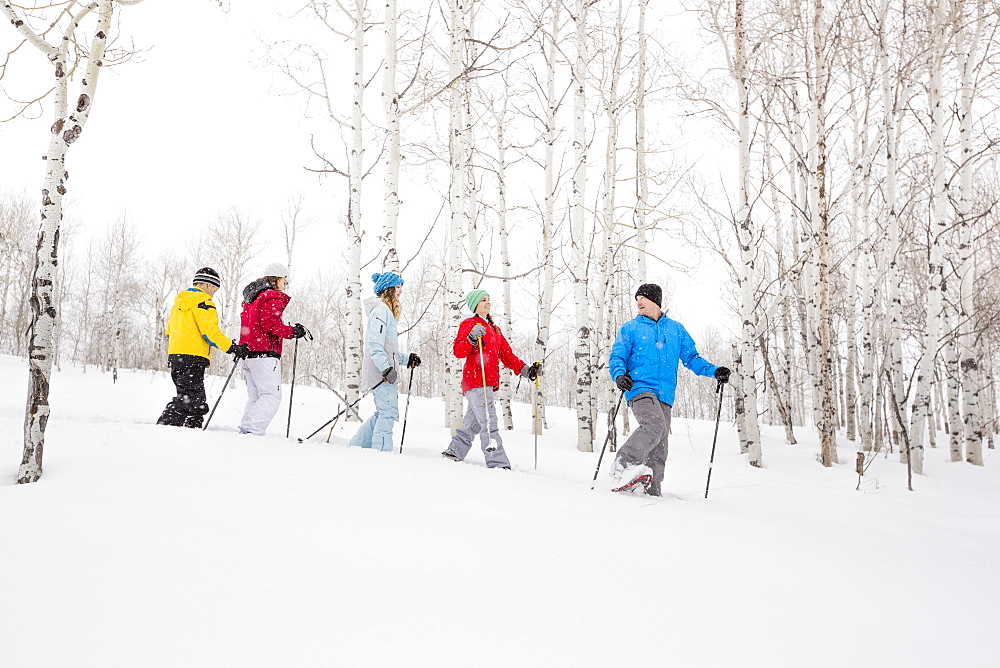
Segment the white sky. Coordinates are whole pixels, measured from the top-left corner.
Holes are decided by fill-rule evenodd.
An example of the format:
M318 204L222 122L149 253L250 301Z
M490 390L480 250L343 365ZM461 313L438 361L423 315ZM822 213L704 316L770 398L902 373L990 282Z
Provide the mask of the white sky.
M301 193L318 222L299 242L296 265L310 273L322 267L340 266L342 229L336 218L345 210L346 183L340 177L327 178L324 185L303 167L317 165L309 147L309 122L303 119L299 101L279 97L280 75L259 66L260 47L254 32L271 30L278 18L275 2L240 0L227 15L206 1L187 2L183 11L167 11L160 0L150 0L123 12L122 31L145 50L140 61L103 71L93 113L82 138L69 153L70 191L66 214L95 234L124 214L140 227L148 251L197 243L201 227L232 204L260 216L263 231L275 241L274 251L261 255L261 264L282 258L280 212L290 197ZM0 186L36 193L41 187L50 111L47 107L37 119L0 124ZM651 259L649 281L674 280L673 313L696 333L709 324L725 327L732 318L720 315L718 272L709 270L689 279L669 271ZM441 203L430 198L411 173L400 189L403 203L399 235L400 257L411 257ZM381 226L382 204L374 197L366 201L367 243L372 245ZM8 95L24 99L33 92L20 78L3 82ZM26 49L18 65L32 65L47 78L40 53ZM10 27L0 29L0 47L5 53L18 37ZM600 169L593 168L589 193L599 191ZM381 182L373 178L365 183L370 192L381 193ZM377 100L378 82L367 93Z

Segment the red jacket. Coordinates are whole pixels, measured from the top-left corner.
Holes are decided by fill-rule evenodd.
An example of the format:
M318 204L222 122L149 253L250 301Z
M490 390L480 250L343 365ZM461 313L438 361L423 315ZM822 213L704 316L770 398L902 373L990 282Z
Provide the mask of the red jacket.
M514 355L509 344L498 327L478 315L474 315L461 323L453 345L453 353L458 358L465 358L462 380L462 393L484 386L481 368L484 362L486 373L486 384L496 389L500 385L499 361L516 373L520 373L526 363ZM476 324L482 324L487 330L482 340L483 358L481 362L478 344L470 344L468 340L469 333Z
M280 357L282 350L282 339L291 339L295 329L282 322L282 314L290 299L287 294L273 289L265 289L255 294L250 284L244 292L245 298L249 296L250 302L244 302L241 317L241 330L239 342L248 345L251 352L270 352Z

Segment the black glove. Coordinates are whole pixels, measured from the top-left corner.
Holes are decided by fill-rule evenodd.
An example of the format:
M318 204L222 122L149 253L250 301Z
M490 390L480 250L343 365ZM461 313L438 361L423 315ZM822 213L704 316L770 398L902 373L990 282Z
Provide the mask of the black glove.
M394 366L386 369L382 372L382 376L385 381L391 384L395 384L397 380L398 376Z
M714 373L715 379L722 383L728 383L731 373L730 369L723 366L719 366Z
M485 327L480 324L476 324L470 331L468 338L468 341L473 345L477 345L477 340L485 335L486 331Z
M624 374L619 376L616 380L616 385L622 392L631 390L634 386L634 381L628 374Z
M234 342L226 352L233 355L237 359L241 360L247 358L250 352L249 346L246 344L238 344Z
M296 323L293 327L293 331L292 338L297 339L305 337L308 333L305 327L300 323Z
M540 362L536 362L530 365L525 365L519 375L533 382L538 376L542 375L542 366Z
M414 353L410 353L406 366L412 369L418 367L421 363L421 359L418 355Z

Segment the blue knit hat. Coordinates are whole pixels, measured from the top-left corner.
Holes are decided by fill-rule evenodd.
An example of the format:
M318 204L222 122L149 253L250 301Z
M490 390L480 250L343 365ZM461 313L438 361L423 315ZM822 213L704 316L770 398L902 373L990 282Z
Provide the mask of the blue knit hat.
M374 283L374 293L378 295L388 288L404 285L404 282L400 274L396 272L387 272L379 274L377 273L371 276Z

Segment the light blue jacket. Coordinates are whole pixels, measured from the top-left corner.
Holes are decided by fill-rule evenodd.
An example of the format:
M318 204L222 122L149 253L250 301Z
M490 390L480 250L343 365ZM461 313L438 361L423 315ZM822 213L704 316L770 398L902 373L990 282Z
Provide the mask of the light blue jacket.
M633 389L625 393L626 400L630 401L636 395L643 392L653 392L660 401L672 405L674 401L677 381L678 363L682 362L689 370L698 375L712 377L717 367L703 359L699 354L692 338L680 323L669 318L664 313L657 322L644 315L640 315L622 325L610 352L609 370L613 380L628 372L634 383Z
M379 297L372 297L362 302L368 313L367 330L365 334L364 355L362 366L361 391L368 391L378 384L382 377L382 371L390 367L396 368L397 375L401 375L401 363L410 357L399 352L397 333L397 321L386 304Z

